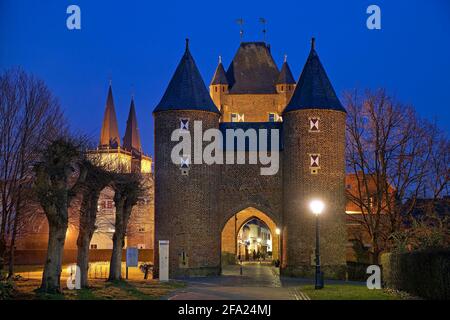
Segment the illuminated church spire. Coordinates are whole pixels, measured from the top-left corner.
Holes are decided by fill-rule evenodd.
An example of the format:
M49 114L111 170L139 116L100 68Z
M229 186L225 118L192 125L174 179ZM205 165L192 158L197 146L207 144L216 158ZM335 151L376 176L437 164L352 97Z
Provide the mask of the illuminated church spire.
M104 116L102 126L99 146L103 148L116 148L120 147L120 139L117 121L114 105L111 82L109 86L108 94Z
M142 149L137 121L136 113L135 110L134 97L132 97L130 107L127 123L125 134L123 141L123 148L128 151L133 152L141 153Z

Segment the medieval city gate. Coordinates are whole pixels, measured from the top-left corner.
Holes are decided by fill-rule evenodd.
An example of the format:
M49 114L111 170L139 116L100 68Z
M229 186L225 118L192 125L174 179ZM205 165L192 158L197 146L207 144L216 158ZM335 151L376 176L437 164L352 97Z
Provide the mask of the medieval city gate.
M315 50L313 40L311 50L299 81L294 84L286 60L280 73L274 62L266 43L242 43L226 75L220 62L210 86L211 99L192 56L187 42L185 52L160 102L154 110L155 134L155 246L157 250L159 240L170 240L169 267L171 277L221 274L222 244L226 246L229 221L243 210L257 210L252 214L267 219L266 225L281 228L282 274L294 276L310 276L314 275L315 221L308 204L316 198L326 203L321 218L321 261L326 277L344 278L346 267L345 187L345 129L346 113L335 93ZM196 152L202 152L212 142L204 139L195 142L194 123L201 123L201 137L206 131L252 130L278 133L278 149L266 143L266 151L279 161L276 170L270 175L261 175L261 168L268 164L228 164L217 162L210 163L194 161ZM173 150L180 143L171 135L176 131L192 138L189 152L173 156ZM243 117L228 110L232 107L245 113L249 122L240 122ZM235 150L248 154L259 151L245 146L245 150ZM158 268L158 252L155 250L155 268Z

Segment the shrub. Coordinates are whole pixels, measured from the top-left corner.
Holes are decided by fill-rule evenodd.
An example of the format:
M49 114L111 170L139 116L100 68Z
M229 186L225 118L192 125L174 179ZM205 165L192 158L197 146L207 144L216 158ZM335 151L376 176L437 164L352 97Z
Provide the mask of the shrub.
M381 261L383 268L383 280L386 286L395 289L405 291L413 295L428 299L450 299L450 249L437 249L435 250L424 250L407 253L396 253L382 254Z
M4 300L13 298L15 292L15 288L13 283L12 281L8 281L4 280L6 281L0 281L0 300Z

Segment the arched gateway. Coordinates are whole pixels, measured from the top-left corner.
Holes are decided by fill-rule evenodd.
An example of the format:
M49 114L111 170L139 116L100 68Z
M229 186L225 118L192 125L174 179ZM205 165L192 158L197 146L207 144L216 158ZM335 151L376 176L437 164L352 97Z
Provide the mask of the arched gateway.
M253 216L267 223L268 228L281 228L282 273L295 276L312 276L314 268L314 218L307 206L312 199L319 198L325 202L326 208L321 218L321 258L326 277L345 277L345 249L346 243L344 177L345 123L346 113L335 93L312 44L310 53L298 82L294 81L286 60L279 72L266 43L241 43L227 72L220 61L215 73L208 93L188 46L160 102L154 110L155 130L155 266L158 266L158 240L170 240L169 267L171 277L220 274L223 256L222 249L234 217L242 215L242 224L247 209L249 218ZM226 151L233 151L233 165L227 157L219 158ZM236 135L244 134L243 144L239 145ZM237 164L239 155L243 156L244 164ZM186 142L182 151L180 141ZM236 238L236 232L232 230L232 237Z

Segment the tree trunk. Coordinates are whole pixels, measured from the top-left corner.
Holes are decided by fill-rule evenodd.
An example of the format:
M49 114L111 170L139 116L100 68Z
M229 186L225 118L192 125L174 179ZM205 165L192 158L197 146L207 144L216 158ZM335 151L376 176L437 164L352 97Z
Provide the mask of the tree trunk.
M89 255L90 243L95 229L81 229L80 229L77 241L77 249L78 247L77 256L77 265L80 269L80 282L81 288L87 288L89 285L88 281L89 263Z
M116 229L116 230L113 236L113 249L111 257L110 266L110 270L108 279L109 281L120 280L122 279L121 275L122 257L122 251L124 244L124 239L123 232L120 232L122 231Z
M86 288L90 285L88 284L89 254L90 245L95 229L95 225L98 208L97 210L98 201L101 189L96 190L87 190L83 195L82 207L80 210L80 218L79 233L77 241L78 252L77 253L77 264L80 269L81 287Z
M17 222L15 222L15 223L11 240L10 246L9 259L8 276L7 278L9 279L13 277L14 275L15 255L15 243L17 232Z
M52 223L49 219L49 236L47 254L40 290L47 293L61 293L60 278L61 274L63 253L65 240L68 224L60 224Z
M379 246L377 245L379 244L374 243L373 248L372 259L371 263L375 265L378 265L379 263L379 256L381 251Z

